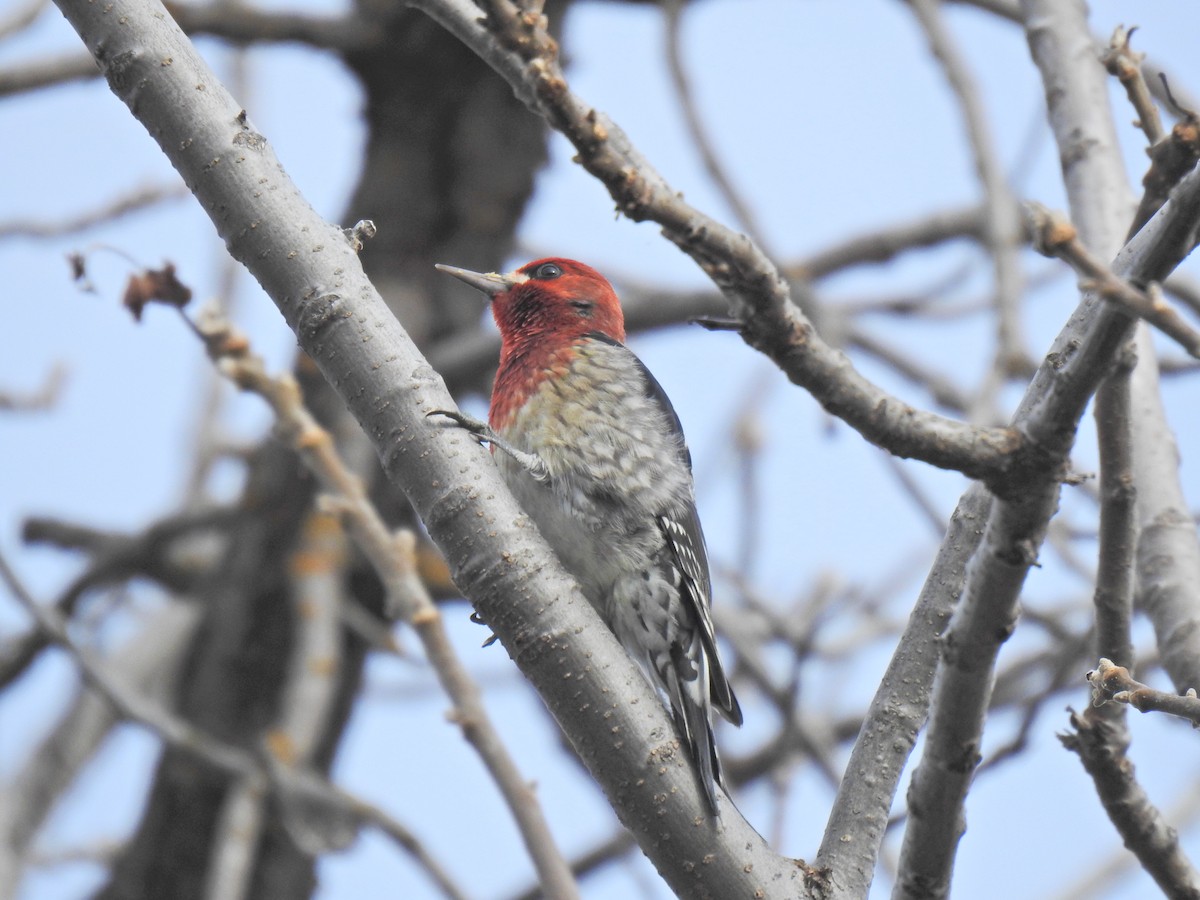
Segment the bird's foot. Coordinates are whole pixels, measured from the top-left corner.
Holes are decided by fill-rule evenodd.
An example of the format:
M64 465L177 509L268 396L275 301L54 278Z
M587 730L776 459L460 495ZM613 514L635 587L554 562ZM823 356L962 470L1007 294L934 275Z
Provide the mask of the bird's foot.
M486 422L458 411L444 410L437 409L427 413L426 417L442 416L451 420L459 427L467 431L480 442L497 443L498 437L490 426Z
M516 447L496 433L487 423L457 411L435 410L427 414L427 418L438 415L451 419L460 427L466 430L481 442L486 442L509 456L517 462L537 481L544 482L548 479L549 473L545 463L539 456Z

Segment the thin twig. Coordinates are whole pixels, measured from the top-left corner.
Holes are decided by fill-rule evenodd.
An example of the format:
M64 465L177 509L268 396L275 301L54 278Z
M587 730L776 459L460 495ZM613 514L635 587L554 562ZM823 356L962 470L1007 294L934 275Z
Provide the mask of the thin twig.
M1069 884L1056 894L1056 900L1103 900L1112 896L1115 884L1128 877L1139 862L1138 858L1121 847L1108 854L1108 859L1091 862L1074 883ZM1200 782L1193 781L1183 794L1175 797L1165 813L1165 820L1175 823L1176 830L1181 832L1194 828L1200 812Z
M573 872L579 880L613 863L621 861L637 848L637 843L627 830L620 829L608 838L602 840L590 849L581 852L571 863ZM514 895L513 900L544 900L544 894L540 886L533 885Z
M927 392L935 403L957 413L966 413L972 406L972 401L952 380L892 344L886 342L861 326L852 325L847 329L846 345L873 357L892 368L896 373Z
M1092 687L1094 705L1099 706L1110 701L1129 705L1143 713L1157 711L1187 719L1196 727L1200 727L1200 699L1195 688L1190 688L1185 694L1180 695L1157 690L1135 680L1126 667L1115 664L1112 660L1101 658L1097 668L1088 673L1088 680Z
M1200 156L1200 118L1195 111L1187 110L1166 136L1150 147L1148 151L1151 163L1142 181L1144 192L1129 230L1130 237L1166 202L1173 188L1195 165Z
M481 24L478 7L464 0L407 0L449 29L506 78L522 98L574 144L581 165L605 184L619 211L634 221L652 220L662 226L663 234L693 258L731 302L744 340L778 364L792 381L810 391L825 407L873 442L897 454L980 477L1004 479L1023 445L1020 433L1004 428L981 428L913 408L866 379L847 359L824 341L791 294L787 281L755 243L686 203L612 121L571 92L558 60L557 45L535 18L521 13L509 0L486 0L487 18Z
M965 238L982 242L985 229L985 211L979 205L939 211L845 239L786 266L783 271L790 278L818 280L856 265L886 263L906 251L936 246L947 241Z
M442 617L415 573L415 537L408 531L393 534L369 499L362 483L341 461L330 434L322 428L303 403L297 383L289 376L274 378L267 375L261 358L253 354L245 338L235 332L225 319L210 306L194 327L220 371L243 389L263 396L276 416L276 431L293 447L331 497L326 502L340 513L352 536L384 583L389 609L410 624L417 633L445 691L455 703L454 717L490 772L512 812L547 893L556 899L579 896L571 871L557 847L531 787L522 776L488 717L478 688L457 655L445 631Z
M150 185L134 189L94 208L58 221L34 219L14 219L0 222L0 239L19 237L30 238L57 238L74 235L100 225L108 224L125 215L162 203L191 196L183 183Z
M66 380L67 372L66 367L60 364L54 366L45 377L41 386L30 392L0 391L0 411L14 411L29 412L52 410L57 403Z
M61 617L52 609L38 604L0 553L0 577L42 631L69 655L87 681L113 704L123 717L146 727L166 744L211 766L239 777L266 773L285 799L290 795L303 796L339 816L348 816L356 823L374 825L409 853L446 896L458 900L465 897L441 865L435 861L406 827L378 808L361 800L314 773L271 766L246 750L224 743L180 718L146 696L130 689L118 679L87 649L72 641Z
M1083 714L1071 713L1071 724L1077 730L1059 736L1064 746L1078 755L1092 778L1103 805L1126 845L1167 896L1176 900L1198 900L1200 896L1200 876L1182 850L1176 832L1164 819L1136 779L1133 765L1126 756L1127 745L1118 729L1105 718L1089 714L1090 710Z
M1035 237L1035 248L1044 255L1061 259L1085 279L1080 287L1096 291L1107 300L1119 305L1129 313L1146 321L1180 344L1192 356L1200 359L1200 333L1187 324L1173 307L1166 303L1157 285L1148 285L1144 291L1116 276L1112 270L1083 245L1074 226L1064 217L1035 202L1028 202L1026 208Z
M1176 273L1162 282L1163 287L1166 292L1200 317L1200 283L1188 275L1181 273Z
M378 21L355 12L333 15L313 15L289 11L264 9L255 4L238 2L206 3L168 2L167 7L182 29L190 35L206 35L220 38L237 45L260 45L274 43L296 43L346 54L365 51L379 40Z
M946 532L946 519L944 513L916 480L904 462L896 459L889 454L882 454L883 461L917 509L921 516L929 525L934 535L940 539Z
M993 750L979 765L975 777L1016 758L1026 749L1038 717L1050 702L1063 692L1076 687L1080 659L1086 658L1092 642L1090 631L1063 639L1056 639L1053 647L1040 656L1037 687L1033 687L1030 679L1021 698L1014 704L1020 717L1016 732L1011 739ZM1009 670L998 674L997 678L1013 673L1019 677L1022 673L1015 663ZM997 706L995 692L988 710L994 710Z
M1157 143L1164 137L1164 131L1157 107L1143 77L1141 66L1145 55L1134 52L1130 44L1130 40L1136 28L1127 29L1121 24L1114 31L1107 49L1101 59L1108 72L1119 80L1125 89L1129 100L1138 115L1137 126L1141 128L1151 146Z
M952 40L942 17L940 0L912 0L911 6L928 39L932 52L940 63L961 108L978 176L985 193L985 215L984 240L993 262L997 324L997 387L1010 372L1020 372L1028 368L1019 313L1023 287L1018 247L1022 244L1022 225L1017 200L1008 185L998 157L979 93L965 61Z
M1169 115L1179 115L1182 110L1191 110L1200 109L1200 99L1191 94L1184 79L1172 78L1164 66L1158 61L1146 56L1141 64L1144 79L1150 92L1165 108Z
M29 544L45 543L62 549L80 550L93 556L89 567L69 583L54 604L56 615L68 621L86 595L105 586L122 582L135 575L153 579L175 595L186 594L194 580L208 563L201 554L191 553L184 558L175 551L181 541L201 531L217 528L234 514L232 510L216 508L193 510L159 521L140 534L128 535L93 529L58 520L43 518L26 520L21 537ZM42 629L34 628L19 636L10 638L0 645L0 690L22 675L50 642L48 635Z
M769 248L755 215L734 185L719 158L701 119L682 58L680 34L682 27L684 5L682 0L667 0L663 6L666 19L666 59L668 69L689 134L707 172L718 192L730 208L736 220L752 240L769 253Z
M101 748L121 719L110 702L85 684L77 684L72 700L63 707L56 723L34 747L0 792L0 897L10 900L20 884L21 866L39 865L30 849L54 807ZM147 618L136 633L106 655L105 661L116 678L163 703L170 696L185 648L195 632L200 610L197 606L174 602Z
M1153 81L1163 101L1180 114L1180 118L1169 134L1165 133L1146 75L1145 55L1132 50L1130 40L1136 28L1128 29L1118 26L1101 58L1109 73L1119 79L1138 115L1137 123L1148 139L1151 165L1143 179L1144 192L1127 236L1132 236L1166 201L1170 191L1200 158L1200 120L1195 111L1179 106L1172 95L1165 74L1160 71Z

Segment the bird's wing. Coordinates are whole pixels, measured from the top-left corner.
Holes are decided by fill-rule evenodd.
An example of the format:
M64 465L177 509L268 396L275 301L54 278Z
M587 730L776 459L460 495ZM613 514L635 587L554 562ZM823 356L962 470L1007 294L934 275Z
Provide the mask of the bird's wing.
M707 561L704 540L694 506L690 506L683 521L667 516L659 516L660 527L683 575L682 592L697 625L702 647L707 661L712 700L723 716L736 725L742 725L742 713L717 652L715 631L710 608L711 599Z
M717 654L715 629L711 614L711 577L704 536L694 502L690 498L683 509L659 516L659 525L683 576L683 595L698 629L703 651L707 659L712 699L725 718L737 725L742 725L742 713ZM641 360L619 342L601 333L592 333L587 337L625 349L642 376L646 396L658 406L674 435L690 473L692 464L679 417L661 385Z

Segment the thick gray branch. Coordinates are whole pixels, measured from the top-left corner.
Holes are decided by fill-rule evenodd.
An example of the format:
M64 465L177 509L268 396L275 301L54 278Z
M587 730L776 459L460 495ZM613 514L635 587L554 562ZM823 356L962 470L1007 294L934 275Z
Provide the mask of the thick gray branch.
M648 855L677 892L693 896L797 896L804 870L771 852L730 805L717 826L708 816L686 754L680 752L670 720L638 671L588 605L504 487L486 452L460 430L443 428L425 417L433 409L454 407L450 395L363 274L357 258L339 230L319 218L289 180L267 142L229 96L158 2L130 0L115 5L60 0L60 7L99 62L110 85L154 137L201 202L233 256L245 264L276 303L300 341L370 437L390 478L404 490L452 566L454 577L539 692Z
M1016 621L1020 590L1030 565L1035 564L1049 519L1056 510L1060 481L1085 403L1109 369L1132 324L1128 317L1091 294L1086 297L1063 329L1020 404L1013 424L1045 453L1042 473L1032 472L1023 490L1001 498L993 505L984 539L972 560L967 589L947 635L945 658L938 674L926 750L909 792L910 821L904 840L896 897L945 897L962 826L962 804L978 761L984 711L990 697L996 654ZM1082 4L1057 0L1027 0L1023 5L1029 42L1045 83L1050 118L1057 137L1073 213L1087 242L1107 256L1120 244L1120 222L1130 215L1107 99L1104 74L1092 51ZM1163 279L1194 245L1200 178L1194 171L1177 189L1168 205L1119 254L1112 268L1119 275L1140 284Z
M816 861L816 866L829 869L836 896L865 897L872 883L878 852L888 824L891 805L908 757L926 718L931 687L941 651L942 636L964 588L967 562L978 546L992 498L980 484L963 495L904 632L869 709L847 765Z
M1159 385L1159 371L1149 330L1143 326L1138 333L1138 362L1130 380L1131 398L1133 469L1140 534L1137 543L1137 602L1154 625L1157 645L1164 667L1179 693L1200 686L1200 546L1196 525L1180 483L1178 444L1166 416Z

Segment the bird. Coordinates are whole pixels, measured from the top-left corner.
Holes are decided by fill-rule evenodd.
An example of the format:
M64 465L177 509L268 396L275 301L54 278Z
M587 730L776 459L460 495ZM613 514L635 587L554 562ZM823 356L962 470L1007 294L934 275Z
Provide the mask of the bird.
M713 709L736 726L743 723L742 711L719 656L711 610L712 588L706 546L696 507L690 455L678 415L657 379L625 344L624 316L617 295L608 280L588 264L556 256L532 261L507 274L481 273L439 263L436 268L485 293L502 339L487 424L456 411L437 410L490 446L503 479L599 615L669 707L678 732L688 750L710 812L719 817L717 788L725 788L713 732Z

